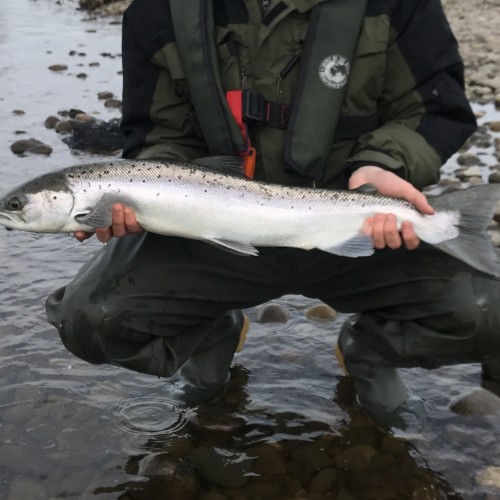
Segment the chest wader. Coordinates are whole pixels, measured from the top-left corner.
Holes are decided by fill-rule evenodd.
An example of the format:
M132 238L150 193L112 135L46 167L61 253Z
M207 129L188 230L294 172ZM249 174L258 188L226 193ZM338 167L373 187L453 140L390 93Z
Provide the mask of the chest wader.
M317 180L322 178L326 165L326 159L332 145L348 81L350 69L368 0L330 0L322 3L313 8L309 27L299 69L299 78L287 128L284 161L286 170ZM214 40L214 27L212 0L172 0L170 4L173 24L177 43L186 76L191 92L191 98L206 142L212 154L229 155L245 153L248 146L227 104L217 67L217 55Z

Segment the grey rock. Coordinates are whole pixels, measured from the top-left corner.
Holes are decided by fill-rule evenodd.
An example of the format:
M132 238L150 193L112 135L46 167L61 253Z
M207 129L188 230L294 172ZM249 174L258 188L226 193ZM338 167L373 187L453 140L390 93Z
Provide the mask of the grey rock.
M457 414L468 415L492 415L500 412L500 398L491 392L481 388L478 388L470 393L460 396L450 403L450 409Z

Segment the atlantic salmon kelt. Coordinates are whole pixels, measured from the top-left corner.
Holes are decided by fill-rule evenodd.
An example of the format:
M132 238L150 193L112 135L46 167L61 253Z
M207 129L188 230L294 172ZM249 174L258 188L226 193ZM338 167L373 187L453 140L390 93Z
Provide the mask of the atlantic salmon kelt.
M372 238L360 232L365 219L377 213L391 213L396 215L399 228L404 220L411 222L419 239L435 246L479 270L500 277L500 265L486 229L500 197L500 186L485 185L428 198L437 213L424 216L409 203L403 200L352 191L329 190L281 186L249 180L233 173L236 160L221 157L199 160L212 168L193 163L123 160L79 165L41 176L13 190L0 200L0 224L13 229L44 233L90 231L111 225L112 204L119 202L133 209L140 224L146 231L206 241L233 252L246 255L258 255L257 247L289 247L305 249L318 249L341 256L360 257L372 255L374 251Z

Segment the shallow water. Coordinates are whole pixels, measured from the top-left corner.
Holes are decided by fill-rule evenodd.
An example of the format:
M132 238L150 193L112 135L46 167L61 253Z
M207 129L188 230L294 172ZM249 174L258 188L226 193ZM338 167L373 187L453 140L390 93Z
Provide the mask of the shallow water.
M22 499L67 498L178 499L202 498L220 500L227 498L247 499L316 498L356 498L452 498L500 498L500 489L480 485L475 477L487 468L500 467L500 422L497 416L466 416L453 414L447 406L456 397L481 385L479 365L461 366L432 371L405 370L406 381L427 400L430 411L425 431L404 443L380 432L353 405L353 389L336 364L332 349L343 318L324 323L307 319L304 312L316 302L302 297L288 296L276 301L290 310L291 320L286 324L259 324L253 321L245 349L237 355L226 395L219 402L193 409L177 407L167 396L170 382L108 366L92 366L77 359L64 349L54 329L45 320L43 303L49 293L66 282L100 245L93 240L81 245L66 235L38 235L0 230L0 498ZM120 27L107 20L86 20L86 14L75 12L75 2L43 0L3 0L0 16L0 192L36 174L90 159L87 155L73 156L55 132L44 129L45 117L64 109L79 108L108 120L119 113L105 108L96 93L108 90L120 95ZM32 136L54 147L51 157L17 157L8 150L12 141ZM48 65L66 63L69 69L61 74L48 71ZM75 76L82 71L89 75L85 80ZM70 56L72 49L82 55ZM248 311L253 320L256 310Z

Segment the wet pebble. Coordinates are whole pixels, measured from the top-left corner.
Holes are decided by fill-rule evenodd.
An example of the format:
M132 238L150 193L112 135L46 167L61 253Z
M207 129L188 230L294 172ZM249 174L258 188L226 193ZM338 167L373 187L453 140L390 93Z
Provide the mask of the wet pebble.
M64 134L73 132L72 131L72 127L70 123L68 121L64 120L60 120L56 125L55 127L55 131L59 134Z
M488 182L491 183L500 183L500 171L496 171L492 173L491 173L488 179Z
M326 494L331 491L336 483L338 478L338 474L336 469L332 468L326 468L319 471L313 478L309 484L308 489L309 493Z
M48 69L55 72L62 72L67 70L68 68L68 66L64 64L56 64L49 66L49 68Z
M253 457L254 457L252 469L254 473L265 476L274 476L285 475L286 471L286 466L285 457L282 448L279 444L265 444L248 449L248 454Z
M336 310L329 306L325 304L319 304L309 308L305 313L307 318L312 320L321 321L332 321L336 318L337 314Z
M100 65L100 63L98 62L92 62L87 66L92 67L99 67Z
M468 167L473 166L478 164L480 160L479 159L476 155L468 153L465 153L460 155L457 159L457 163L461 166Z
M465 395L460 396L450 403L450 409L457 414L468 415L491 415L500 412L500 397L499 397L487 390L480 388Z
M18 500L22 499L39 500L44 500L48 498L48 496L44 486L41 482L35 480L28 477L18 476L11 482L10 491L7 500Z
M76 76L77 78L82 79L86 79L88 75L87 74L82 72L83 73L78 73Z
M194 450L191 455L191 458L198 468L201 476L206 480L223 487L234 488L238 488L242 487L247 483L248 479L247 475L251 472L251 465L252 461L247 454L227 449L223 449L206 445L202 445Z
M476 476L476 480L480 485L494 487L500 489L500 467L495 467L491 466L493 467L488 467L480 471Z
M489 232L490 238L494 247L500 247L500 231L498 230L490 230Z
M89 123L95 121L95 118L85 113L80 113L75 116L75 119L80 121L82 122Z
M53 116L49 116L45 121L45 127L48 129L54 129L59 121L60 121L60 118L57 117L52 115Z
M12 152L17 155L22 155L28 153L32 154L36 154L48 156L52 153L53 149L49 146L36 139L30 138L32 139L25 139L17 141L9 146Z
M256 317L256 321L259 323L287 323L290 318L290 312L286 307L279 304L271 303L257 308Z
M18 109L16 109L11 112L16 116L21 116L25 115L25 111Z
M500 222L500 202L499 202L496 207L494 213L493 219L498 222Z
M112 92L106 91L101 91L103 92L99 92L98 95L97 94L99 100L108 100L114 98L114 94Z
M358 445L350 448L335 458L335 462L339 468L353 471L362 469L368 466L373 457L376 455L376 451L372 447L365 445Z
M496 132L500 132L500 121L491 121L493 122L489 122L488 124L491 130L491 131Z
M216 407L206 406L207 407L200 406L196 412L187 417L188 424L191 430L203 434L211 433L209 434L233 435L243 430L246 423L244 419L227 413L224 409L220 409Z
M122 105L122 104L121 100L115 99L107 99L104 104L106 108L119 109Z
M463 181L467 181L472 177L477 177L481 178L482 174L481 169L477 166L473 166L457 172L456 173L456 177Z

